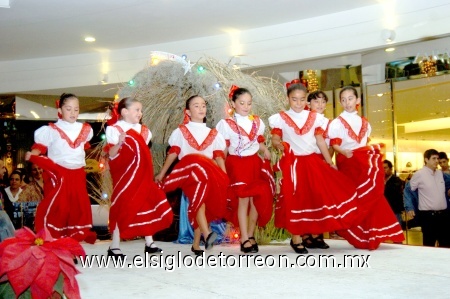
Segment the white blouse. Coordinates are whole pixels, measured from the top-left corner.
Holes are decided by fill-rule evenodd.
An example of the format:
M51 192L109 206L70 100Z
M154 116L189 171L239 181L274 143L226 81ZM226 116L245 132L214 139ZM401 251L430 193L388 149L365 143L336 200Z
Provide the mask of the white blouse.
M89 131L85 132L82 130L83 124L79 122L70 123L63 120L59 119L54 125L61 130L63 134L50 126L43 126L36 130L34 134L35 143L43 145L47 147L47 156L55 163L69 169L77 169L85 166L85 151L84 146L93 136L93 130L89 126ZM77 146L73 147L78 137L79 138ZM81 134L85 134L87 136L81 136Z
M282 140L288 143L295 155L309 155L315 153L320 154L321 152L317 146L315 134L315 129L320 128L325 131L327 124L326 119L323 115L316 113L316 117L313 122L310 123L311 127L308 131L303 134L298 134L292 124L290 125L283 119L280 113L278 113L269 117L269 126L273 129L277 128L282 130ZM306 123L311 112L303 109L299 114L291 109L285 112L293 122L298 129L302 129Z
M371 133L371 127L369 123L367 123L367 131L363 135L361 131L363 122L361 117L357 113L356 111L351 113L344 111L339 115L348 123L355 136L357 136L361 138L356 140L349 135L354 135L346 127L339 117L331 121L328 130L328 135L330 140L337 139L337 138L342 140L340 147L343 149L348 149L353 150L367 145L368 139Z
M230 144L228 148L228 152L230 155L249 156L253 155L259 151L258 135L264 135L265 126L261 119L258 116L257 121L250 120L248 116L242 116L236 113L235 112L235 117L229 120L234 121L238 126L231 127L229 123L224 119L220 120L216 127L225 139L230 141Z
M168 142L171 147L175 146L180 148L180 152L177 157L181 160L185 155L190 154L197 153L202 154L212 159L213 159L213 152L217 150L224 151L226 146L225 140L223 136L218 132L214 139L204 140L209 136L211 129L207 127L205 123L190 122L184 126L190 131L186 139L182 132L180 128L174 130L169 138ZM203 144L205 140L207 143Z
M130 129L132 129L138 133L139 134L141 133L142 125L138 123L136 124L132 124L127 122L123 120L119 120L112 126L107 126L105 131L106 139L108 144L117 144L119 141L120 132L119 131L115 126L119 126L124 132L126 132ZM150 130L149 129L149 133L145 142L148 144L152 138L152 134Z

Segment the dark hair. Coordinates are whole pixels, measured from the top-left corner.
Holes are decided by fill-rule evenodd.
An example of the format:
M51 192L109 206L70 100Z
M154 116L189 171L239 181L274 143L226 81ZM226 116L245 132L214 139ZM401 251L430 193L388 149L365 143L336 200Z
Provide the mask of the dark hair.
M122 109L126 108L128 109L131 105L132 104L136 102L141 102L133 97L124 97L126 98L122 98L119 103L118 106L117 112L121 118L121 113Z
M447 154L444 152L439 152L438 155L439 155L439 159L443 159L448 160Z
M426 159L430 159L431 157L431 156L435 155L439 156L439 152L437 150L433 149L429 149L425 151L424 154L424 158Z
M383 163L383 164L387 164L389 169L392 169L393 167L393 166L392 162L388 160L384 160Z
M201 96L197 95L194 95L190 97L186 100L185 107L186 110L190 110L189 107L190 103L194 98L198 97L203 99L204 100ZM204 123L206 123L206 117L204 117L203 122ZM206 104L206 101L205 102Z
M306 93L307 93L307 89L303 84L297 83L299 84L295 83L297 84L291 84L287 89L287 94L288 98L289 96L293 91L297 90L304 91Z
M358 98L358 93L355 87L351 86L344 86L341 90L339 94L339 100L341 97L342 93L348 90L352 91L357 98Z
M67 100L71 98L75 98L78 99L78 98L75 94L69 93L64 93L60 96L59 103L59 107L57 108L62 108Z
M238 97L243 94L248 93L251 97L252 95L248 89L244 88L239 88L235 90L232 96L231 100L234 102L235 102Z
M312 100L320 98L324 98L326 102L328 102L328 98L326 94L322 91L318 90L313 92L308 95L307 102L311 102Z
M15 170L9 175L9 179L11 179L11 177L15 174L17 174L19 177L21 182L22 182L24 178L24 174L20 171L19 170Z

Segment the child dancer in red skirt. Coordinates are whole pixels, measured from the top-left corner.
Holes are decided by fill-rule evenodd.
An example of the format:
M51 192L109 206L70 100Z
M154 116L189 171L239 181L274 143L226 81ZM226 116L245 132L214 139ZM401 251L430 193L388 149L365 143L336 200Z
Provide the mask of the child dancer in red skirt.
M228 156L226 158L226 167L231 186L230 191L230 203L231 211L229 219L232 223L240 228L241 246L240 250L245 253L258 253L258 245L254 237L256 224L263 226L271 219L273 208L273 196L275 184L270 167L270 153L264 143L264 137L265 125L258 116L251 114L252 100L252 95L247 89L238 87L233 85L229 94L234 112L232 117L219 121L216 128L226 138ZM264 154L264 162L258 155L260 151Z
M291 246L295 252L303 254L309 252L302 244L300 235L307 234L320 234L324 232L350 227L356 215L356 191L347 178L335 169L323 137L323 134L327 124L323 115L305 109L307 104L306 89L302 84L290 84L287 89L287 95L291 110L281 112L270 117L269 124L272 129L272 145L283 151L283 155L276 167L282 171L282 179L280 185L280 195L276 204L275 217L275 225L287 229L292 235Z
M229 180L226 173L224 159L225 141L222 135L215 129L211 129L206 126L206 102L202 97L195 95L186 100L184 123L174 130L169 138L168 142L171 147L160 173L155 177L156 181L162 183L164 191L171 192L180 187L189 200L188 215L190 222L194 229L194 238L191 250L195 255L202 255L204 251L200 247L201 233L205 238L205 250L212 249L214 241L217 237L217 233L210 231L209 222L226 217L227 203L227 191ZM164 178L170 166L178 157L179 161L168 176Z
M151 154L147 146L151 139L152 135L149 129L140 123L142 116L142 103L130 96L121 100L113 110L113 117L106 129L107 150L109 154L109 165L113 183L113 193L111 197L111 203L109 217L109 226L112 233L112 242L107 252L109 256L116 258L123 257L120 247L120 238L129 239L145 235L145 253L151 254L163 252L154 244L152 235L157 232L170 226L172 222L173 214L171 207L166 198L165 193L153 182L153 166ZM120 116L120 120L116 122L116 116Z
M337 154L336 159L339 170L347 175L357 185L358 199L358 220L349 228L337 232L355 247L372 250L378 248L379 244L385 240L391 240L395 242L402 242L404 238L403 232L384 195L384 175L382 161L383 160L379 145L367 146L371 131L371 127L367 120L358 115L357 108L361 101L355 88L347 85L340 92L340 102L344 109L340 116L333 120L330 124L328 132L330 142Z

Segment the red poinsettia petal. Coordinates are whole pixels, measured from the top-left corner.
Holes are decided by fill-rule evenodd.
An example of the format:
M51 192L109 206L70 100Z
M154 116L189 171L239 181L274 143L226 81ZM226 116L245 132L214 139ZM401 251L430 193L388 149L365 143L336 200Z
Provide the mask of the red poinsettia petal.
M82 246L75 240L71 238L62 238L49 243L45 243L44 246L45 247L55 252L55 250L62 250L61 253L63 253L63 251L68 251L68 255L69 253L72 257L75 256L85 256L85 252Z
M74 299L81 299L81 297L79 291L78 283L77 283L76 279L74 279L71 281L68 277L64 276L64 284L63 291L67 298Z
M56 282L61 271L58 257L52 253L48 253L45 259L45 262L37 276L32 283L32 286L38 286L39 292L43 291L46 295L45 299L46 298L50 297L53 292L53 288ZM32 290L32 297L35 298L35 297Z
M36 238L36 236L32 230L27 227L25 227L15 231L15 238L19 240L17 241L22 241L30 243L30 244L35 242L34 241Z
M30 291L33 299L45 299L50 298L50 297L47 292L47 291L42 288L38 285L36 284L34 284L30 286Z
M66 263L61 263L61 268L64 278L64 292L67 296L69 298L80 298L79 289L77 281L75 277L75 275L79 272L72 262L72 265L64 264Z
M21 267L26 264L31 257L32 256L31 251L29 246L27 247L22 246L16 243L9 245L4 251L0 263L0 276L10 271Z
M22 266L22 267L12 270L7 273L8 279L13 289L16 294L20 294L30 287L30 286L37 277L41 269L44 264L44 259L35 259L32 255L27 263Z
M0 257L2 257L4 251L9 245L17 243L17 239L13 237L5 239L1 242L0 243Z
M49 231L45 226L44 228L39 231L36 235L37 238L41 238L45 241L43 242L53 242L55 240L51 235Z

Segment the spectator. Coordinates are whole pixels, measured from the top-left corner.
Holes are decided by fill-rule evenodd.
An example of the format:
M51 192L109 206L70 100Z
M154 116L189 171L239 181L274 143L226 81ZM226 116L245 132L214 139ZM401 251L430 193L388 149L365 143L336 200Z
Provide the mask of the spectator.
M383 160L383 166L385 174L385 182L384 195L388 201L389 205L390 205L392 210L396 216L401 226L402 224L402 220L401 215L404 209L403 198L403 181L393 173L393 164L388 160Z
M437 169L439 157L439 153L435 149L430 149L424 152L424 167L416 172L407 186L411 189L404 192L409 194L413 191L418 190L418 202L414 204L414 196L405 196L405 204L407 212L407 216L410 220L417 214L421 225L423 237L423 245L435 247L437 240L440 247L450 247L449 216L449 204L448 191L450 187L450 176L443 174L441 170Z
M450 169L448 163L449 160L446 153L444 152L439 152L439 164L443 173L450 174Z

